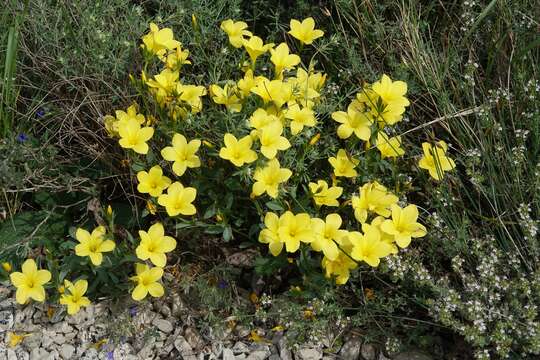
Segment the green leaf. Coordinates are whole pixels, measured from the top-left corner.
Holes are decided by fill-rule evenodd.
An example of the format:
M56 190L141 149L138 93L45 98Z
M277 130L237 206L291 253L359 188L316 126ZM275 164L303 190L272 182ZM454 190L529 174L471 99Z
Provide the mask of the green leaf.
M230 241L233 237L232 228L230 226L226 226L224 230L222 235L225 242L226 242Z
M276 211L284 211L284 209L282 206L282 205L275 201L270 201L265 204L269 209Z

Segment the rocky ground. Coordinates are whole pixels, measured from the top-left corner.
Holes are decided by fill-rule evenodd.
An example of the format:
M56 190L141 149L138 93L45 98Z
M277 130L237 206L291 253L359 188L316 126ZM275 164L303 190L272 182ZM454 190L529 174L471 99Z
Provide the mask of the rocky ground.
M254 338L250 330L239 326L222 331L207 331L204 336L193 326L187 308L178 295L135 306L112 304L106 301L85 308L74 316L66 316L62 310L42 304L32 304L22 307L15 304L12 288L0 284L0 359L14 360L77 359L135 360L162 359L209 360L213 359L234 360L290 360L295 359L304 360L335 359L354 360L432 360L429 356L415 352L384 355L375 345L364 343L360 337L347 337L338 352L330 353L322 344L306 344L293 349L288 344L283 332L258 330L260 337Z

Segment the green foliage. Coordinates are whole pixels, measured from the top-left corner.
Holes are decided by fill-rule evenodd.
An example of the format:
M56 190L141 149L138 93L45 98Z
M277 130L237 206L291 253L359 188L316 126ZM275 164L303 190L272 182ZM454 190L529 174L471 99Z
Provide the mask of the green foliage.
M231 249L253 247L261 226L260 212L265 209L280 212L290 208L299 211L312 206L307 189L299 185L324 171L326 158L337 150L338 141L329 137L308 151L291 153L280 162L295 174L285 192L291 202L262 198L253 202L245 191L250 173L235 170L216 156L225 131L244 135L245 114L231 114L214 108L164 129L159 144L148 157L132 159L131 168L121 167L119 160L125 157L116 144L103 140L103 131L96 120L113 109L132 91L125 80L126 73L138 74L141 68L137 39L146 31L148 20L172 28L184 47L189 48L194 63L183 74L185 83L223 85L226 79L238 79L242 58L237 51L226 47L226 36L218 29L221 19L246 20L255 33L279 43L290 18L313 16L327 35L316 47L317 68L329 74L324 103L319 108L322 126L293 141L293 147L303 150L313 134L336 131L328 114L346 107L348 99L366 82L373 82L382 72L408 82L412 103L406 121L396 126L396 134L404 134L405 158L397 164L381 162L377 153L366 153L355 143L347 149L362 154L361 174L346 192L350 192L366 181L384 177L388 186L401 194L413 194L409 200L424 206L422 215L433 235L413 243L412 250L383 263L378 272L360 270L346 285L335 289L312 269L320 267L313 254L303 254L290 263L286 256L257 258L254 270L264 278L273 303L257 311L257 322L250 321L253 310L248 304L234 308L233 287L218 289L215 279L226 276L229 285L243 277L229 268L215 276L187 277L182 287L190 289L203 309L226 310L218 315L235 315L249 325L286 325L292 343L305 341L304 333L318 337L321 329L334 328L341 318L348 327L360 328L372 340L384 345L388 338L399 338L404 348L422 347L449 358L450 348L441 338L465 338L480 360L508 356L518 359L532 358L538 351L538 245L540 120L537 103L539 95L539 48L534 0L465 2L372 1L298 2L238 1L148 1L127 7L123 1L96 2L81 1L63 2L39 0L30 2L30 15L21 31L18 68L25 69L25 99L20 99L21 126L29 131L32 142L21 145L8 138L0 146L0 188L9 190L3 209L9 218L0 224L0 238L9 251L16 249L19 261L33 248L59 251L68 257L55 276L57 280L68 274L98 279L91 290L94 295L121 295L128 289L117 279L128 276L128 272L111 264L129 260L126 248L119 248L96 274L87 263L72 255L73 240L66 241L69 226L95 226L95 215L86 211L86 201L65 211L62 207L85 199L85 195L61 203L66 188L82 179L92 178L92 186L83 179L81 190L113 203L116 239L127 244L136 244L136 230L161 217L150 215L133 186L134 174L154 162L174 131L195 134L218 147L202 149L203 157L215 160L214 167L194 170L181 180L199 189L198 220L167 221L167 226L185 239L179 261L200 261L200 257L214 257L217 250L202 248L200 239L215 238L208 247ZM441 183L435 183L424 174L410 171L421 153L420 142L440 138L452 144L450 151L459 167ZM84 154L82 161L58 161L60 156L76 149ZM34 122L36 106L47 108L46 121ZM11 192L33 186L39 187L37 194ZM309 305L317 307L315 320L304 315ZM73 126L64 126L71 113L81 120ZM59 144L58 148L37 145L38 139ZM342 207L339 211L352 219L350 207ZM248 114L260 104L253 102L246 104ZM49 190L62 194L51 199L44 195ZM51 261L49 256L37 251L31 254ZM290 285L303 287L301 292L289 291ZM92 92L108 95L105 103ZM193 31L192 14L197 18L197 31ZM6 252L0 258L9 260L14 254ZM323 311L314 297L324 301ZM111 284L109 293L98 291ZM122 170L122 177L111 176ZM35 227L46 220L35 234Z

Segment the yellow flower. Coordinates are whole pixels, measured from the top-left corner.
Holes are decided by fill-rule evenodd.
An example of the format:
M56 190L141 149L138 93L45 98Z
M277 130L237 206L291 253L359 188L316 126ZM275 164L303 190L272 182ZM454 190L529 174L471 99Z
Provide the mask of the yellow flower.
M12 332L8 332L8 343L10 348L14 348L15 347L24 340L24 338L29 336L32 334L19 334Z
M257 84L261 81L265 79L265 77L263 76L258 76L254 77L253 70L249 69L245 72L245 73L243 78L238 81L238 86L237 84L238 89L240 89L242 97L246 97L250 95L252 89L257 86Z
M380 131L377 136L377 147L381 154L381 158L392 157L397 157L402 156L405 152L403 148L401 148L401 136L389 137L384 132Z
M271 55L270 60L275 66L275 72L276 78L280 78L284 70L288 70L299 64L301 60L299 56L295 54L290 54L288 45L285 43L281 43L275 48L270 50Z
M172 70L176 70L180 69L182 65L187 64L191 64L191 62L187 59L189 55L189 50L183 50L180 45L175 49L175 50L171 52L165 57L161 59L165 64L167 68Z
M248 53L253 64L254 64L259 56L267 52L271 48L273 47L274 43L264 44L262 39L257 36L252 36L247 40L242 38L242 44L245 49Z
M381 227L382 223L386 220L383 216L377 216L372 220L371 224L363 223L362 224L362 230L364 233L366 232L368 227L373 227L378 228L376 229L380 231L381 241L388 243L391 247L391 252L392 254L396 254L398 253L398 249L396 245L394 240L394 236L386 233L387 232L382 231Z
M318 180L317 183L309 182L309 188L316 204L316 205L320 206L324 205L329 206L339 206L339 201L336 199L341 196L343 192L343 188L335 186L329 187L326 181L322 180Z
M384 221L380 226L382 230L388 234L393 235L395 241L399 247L404 248L410 244L412 237L416 238L425 236L427 232L425 227L421 224L417 222L418 216L418 210L416 206L411 204L402 209L397 205L392 205L391 210L392 214L392 218Z
M372 89L382 100L386 104L392 104L403 107L409 106L410 104L409 100L405 96L407 89L407 84L402 81L393 81L384 73L381 80L376 82L372 84Z
M3 270L7 272L11 272L12 271L12 267L10 263L8 262L3 262L2 265Z
M212 96L212 100L217 104L221 104L226 106L227 110L233 113L241 111L242 107L241 99L236 94L238 90L237 90L236 86L229 84L225 84L224 89L217 85L210 85L210 92Z
M257 158L257 154L251 148L253 139L248 135L238 140L233 134L228 133L224 135L224 139L225 147L220 148L219 156L223 159L231 161L235 166L239 167L247 163L254 162Z
M156 99L159 104L162 105L168 100L167 98L171 96L176 89L178 82L179 76L179 72L168 69L164 69L160 73L155 75L153 79L146 82L147 85L154 90Z
M363 235L358 232L352 232L348 235L353 244L353 248L350 254L352 258L358 261L363 261L372 267L376 267L380 264L380 259L389 255L392 253L392 247L386 242L381 241L380 231L375 227L365 227L365 232Z
M157 197L171 184L171 180L167 177L163 176L163 172L160 166L156 165L149 170L149 172L141 171L137 173L137 178L139 182L137 189L140 193L149 193L152 197Z
M149 268L147 265L138 263L136 266L136 276L129 278L133 281L138 282L132 293L132 298L137 301L141 301L149 294L153 297L160 297L164 295L164 289L162 285L159 281L163 274L163 268L157 267Z
M294 135L298 134L302 130L304 126L311 127L316 126L316 121L315 116L313 110L306 107L302 108L301 109L299 105L295 104L293 106L289 106L285 113L285 118L289 119L291 120L290 124L291 132Z
M27 259L22 265L22 272L14 272L10 274L11 283L16 287L16 301L20 304L25 304L30 299L40 302L45 301L45 290L43 286L51 280L51 273L47 270L38 270L35 261L32 259Z
M169 28L158 29L160 28L154 23L150 23L150 32L142 37L144 48L148 51L153 54L162 55L167 50L172 50L180 45L179 41L174 40L173 30Z
M294 214L288 210L279 218L279 229L278 231L280 240L285 243L286 252L295 253L299 248L300 242L309 243L313 241L313 232L311 226L311 217L306 213Z
M84 229L78 228L76 232L76 239L80 242L75 247L75 251L76 255L81 257L88 256L90 259L93 265L98 266L102 263L104 252L112 252L115 248L115 243L111 240L105 239L106 230L104 226L99 226L93 230L91 234Z
M398 203L398 197L387 190L387 188L376 181L364 184L361 188L359 196L353 196L352 199L351 204L354 210L355 217L360 223L364 223L366 220L369 212L374 212L387 218L391 213L390 209L392 205Z
M250 118L250 126L258 130L261 130L270 124L275 123L281 124L279 118L272 114L269 114L266 110L262 108L257 108Z
M246 30L248 26L245 22L241 21L235 22L231 19L227 19L221 23L220 28L227 34L229 38L229 43L236 48L242 47L243 39L244 41L244 36L252 36L250 31Z
M449 171L455 168L455 164L453 160L446 155L447 150L448 146L444 141L440 141L433 145L426 142L422 143L424 155L419 162L419 167L429 171L430 176L436 180L441 180L444 176L444 172Z
M327 215L325 221L321 219L317 218L312 219L312 226L315 238L311 243L312 249L319 252L322 251L327 258L332 261L338 257L339 251L337 244L341 243L342 238L347 235L347 231L340 229L342 222L342 218L336 213Z
M192 113L195 114L202 110L202 101L201 97L206 95L206 90L204 86L190 85L183 85L179 83L176 86L176 90L178 94L178 99L189 104Z
M284 242L280 240L279 231L279 218L276 214L272 212L266 213L264 221L265 227L260 233L258 238L259 242L264 243L269 245L269 249L270 253L274 256L278 256L282 251Z
M294 37L304 44L310 44L316 39L323 36L324 32L321 30L315 29L315 22L312 17L308 17L301 22L297 20L293 19L290 22L290 29L291 29L288 33Z
M169 236L165 236L163 225L159 222L152 225L147 232L139 229L139 234L141 241L136 250L136 254L139 259L144 260L150 259L150 260L155 266L162 267L166 265L167 258L166 257L166 253L176 249L176 240Z
M338 257L333 261L329 259L325 256L322 260L321 264L325 271L325 275L328 279L333 276L336 276L335 280L337 285L341 285L345 284L348 280L350 276L350 271L357 267L357 263L353 260L347 255L351 252L353 246L349 239L349 234L342 238L340 246L343 251L340 251Z
M107 114L104 118L104 124L107 131L109 135L114 137L119 135L119 124L127 122L131 119L138 121L141 126L145 123L145 118L143 114L137 114L137 105L133 104L128 107L126 111L118 110L115 111L115 117Z
M119 144L122 148L131 149L137 153L142 154L147 154L149 148L146 142L151 139L154 133L154 129L151 127L141 127L138 121L133 119L131 119L126 122L119 122L119 135L120 137Z
M81 307L85 307L90 305L90 300L84 296L87 290L88 284L86 280L78 280L74 284L66 280L65 281L65 289L69 290L69 294L64 293L60 298L59 303L67 306L67 311L69 315L73 315L79 311Z
M182 176L185 172L187 168L196 168L201 166L200 160L196 153L201 145L201 141L197 139L192 140L188 143L184 135L177 133L173 135L172 146L166 147L161 150L161 154L164 159L168 161L173 161L173 165L172 168L174 173L178 176Z
M372 92L379 96L382 101L383 107L382 109L377 109L377 112L382 116L384 124L392 125L402 119L402 115L405 111L405 107L410 105L409 101L405 96L407 89L407 84L402 81L397 81L393 82L385 73L380 80L372 84Z
M359 160L349 156L344 149L340 149L338 152L336 157L330 157L328 160L334 169L335 176L352 177L356 177L357 173L354 168L359 164Z
M254 178L256 181L253 185L252 191L255 196L259 196L266 192L271 198L277 198L279 185L287 181L292 174L291 170L285 168L281 168L278 160L274 158L267 163L266 167L255 169Z
M191 203L195 200L197 191L192 187L184 187L180 182L173 182L167 190L167 194L163 194L159 196L158 201L159 205L164 206L169 216L175 216L179 214L184 215L194 215L196 212L196 207Z
M292 95L292 85L281 80L272 80L264 79L258 83L256 87L250 91L260 96L264 103L273 102L277 108L281 108L283 104L287 103L290 99Z
M363 112L356 111L353 106L349 106L347 112L341 111L332 113L332 117L336 122L341 123L337 130L338 136L342 139L348 139L353 133L360 139L366 141L371 137L371 127L372 123L369 117Z
M259 139L261 144L261 148L260 150L265 157L269 159L273 159L277 154L277 150L285 150L290 148L291 144L286 138L282 136L283 129L280 123L275 122L268 125L261 130L259 135Z

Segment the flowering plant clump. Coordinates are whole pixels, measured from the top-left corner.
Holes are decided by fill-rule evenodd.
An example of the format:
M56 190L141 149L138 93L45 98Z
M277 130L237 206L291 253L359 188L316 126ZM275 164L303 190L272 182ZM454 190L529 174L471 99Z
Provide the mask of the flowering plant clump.
M326 277L334 279L337 284L345 284L356 267L377 267L384 258L410 245L412 239L426 236L427 230L419 219L418 207L406 201L406 185L394 175L398 163L409 164L404 139L395 132L410 103L407 97L407 83L382 75L376 82L362 84L347 105L329 112L325 73L316 69L317 63L307 52L324 34L310 17L302 21L291 20L288 42L270 43L252 33L245 22L228 19L220 24L228 38L237 67L235 79L216 79L203 84L207 74L194 74L190 71L198 62L174 35L173 30L151 23L149 32L142 37L143 69L139 77L130 76L138 94L137 101L126 109L104 117L103 124L108 134L125 154L124 164L130 165L142 215L139 221L148 224L138 231L140 242L129 233L125 239L114 225L114 209L107 209L105 222L90 232L82 228L76 229L71 249L82 269L78 273L56 276L53 282L66 284L60 301L71 315L91 302L84 294L94 292L91 276L108 277L130 291L134 300L163 296L165 291L162 281L174 249L183 246L184 233L198 229L210 234L221 234L223 241L259 239L273 257L287 258L300 264L307 259L315 260ZM27 260L21 273L12 273L12 282L17 288L17 302L24 303L29 299L42 302L45 298L44 286L52 277L37 269L33 260ZM446 143L441 142L423 144L424 154L418 165L438 181L456 165L448 156ZM135 270L123 278L112 270L127 263ZM194 32L199 30L194 21Z

